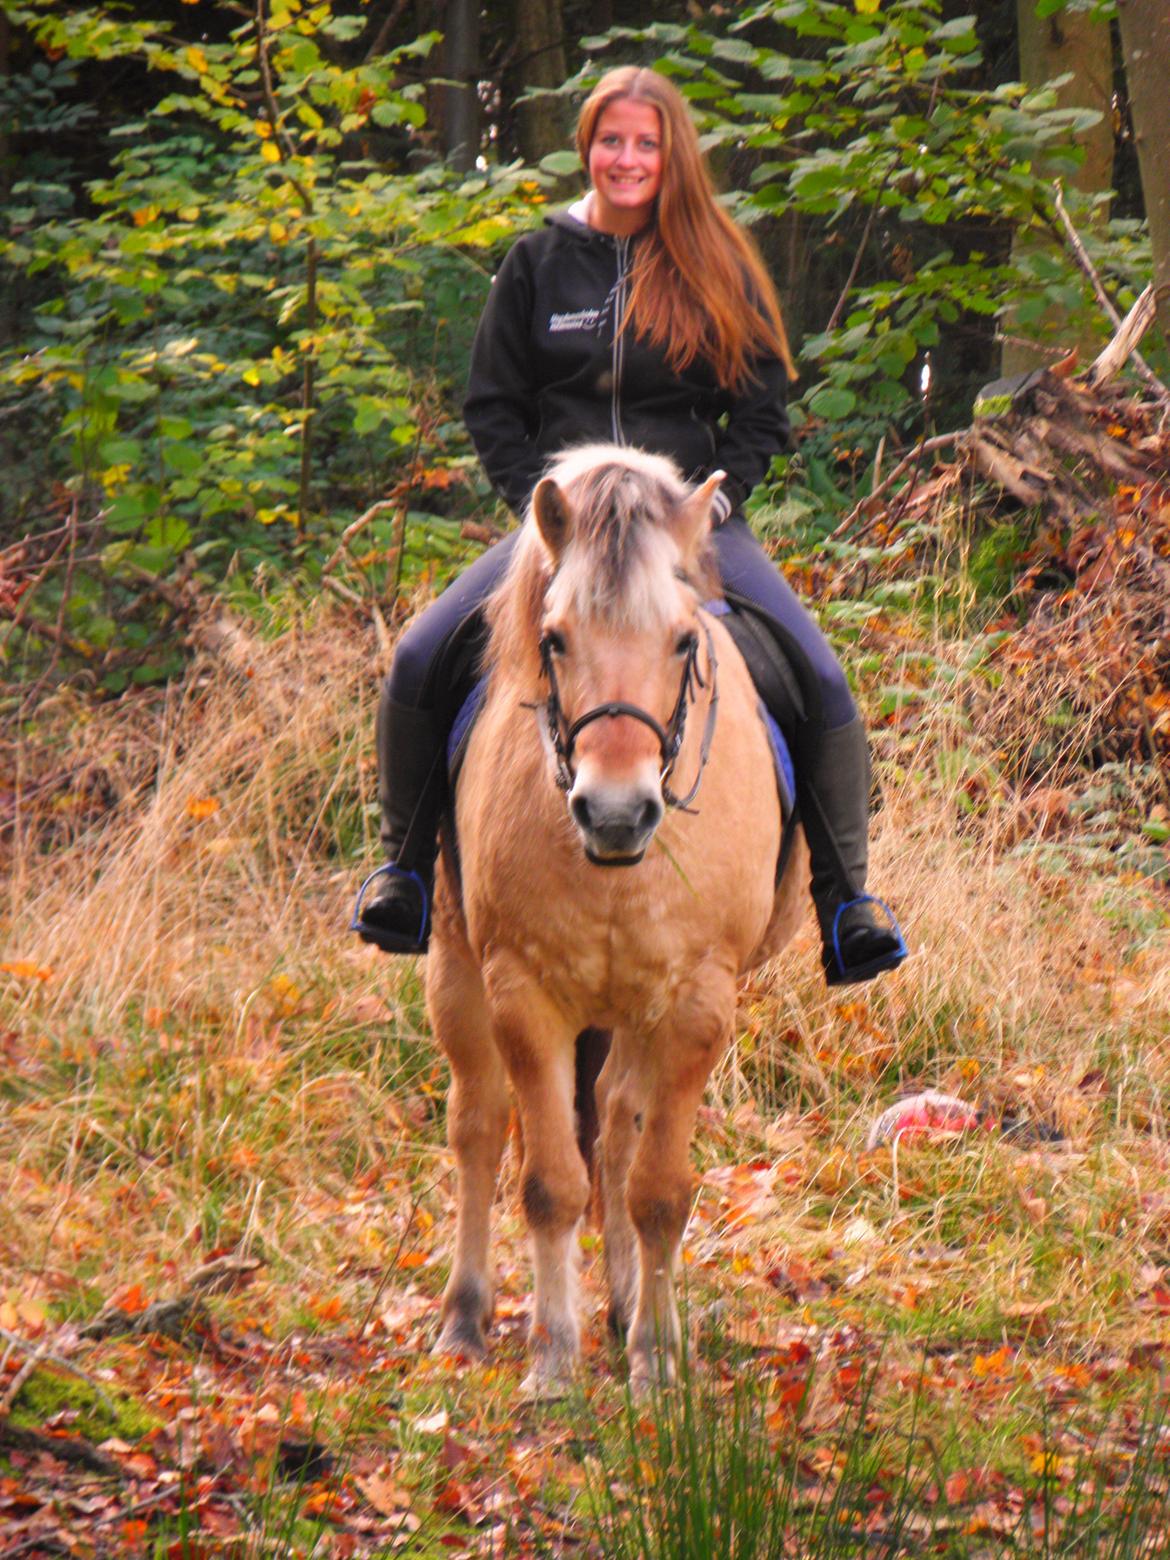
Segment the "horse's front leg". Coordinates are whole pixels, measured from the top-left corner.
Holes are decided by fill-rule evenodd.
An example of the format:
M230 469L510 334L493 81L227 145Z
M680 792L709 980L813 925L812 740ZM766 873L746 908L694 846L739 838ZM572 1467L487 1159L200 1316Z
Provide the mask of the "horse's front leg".
M563 1395L579 1356L580 1342L577 1310L578 1228L588 1203L590 1178L578 1147L574 1119L576 1025L568 1021L535 981L501 975L498 967L488 976L497 1040L515 1092L525 1147L520 1193L531 1236L534 1272L534 1302L531 1332L532 1364L522 1388L529 1397L548 1398Z
M651 1037L643 1060L648 1084L640 1133L629 1174L627 1192L629 1211L638 1238L639 1265L637 1298L628 1341L631 1385L638 1393L654 1382L673 1381L681 1334L674 1292L675 1267L692 1196L690 1145L695 1119L709 1075L732 1036L736 983L728 972L708 970L706 978L694 982L668 1022Z
M451 1082L448 1099L447 1132L457 1165L457 1217L454 1253L442 1304L442 1325L435 1351L475 1359L486 1354L485 1330L492 1311L492 1285L489 1270L490 1213L511 1110L504 1064L494 1041L480 973L463 939L456 933L434 936L428 960L427 996L433 1031L451 1063Z

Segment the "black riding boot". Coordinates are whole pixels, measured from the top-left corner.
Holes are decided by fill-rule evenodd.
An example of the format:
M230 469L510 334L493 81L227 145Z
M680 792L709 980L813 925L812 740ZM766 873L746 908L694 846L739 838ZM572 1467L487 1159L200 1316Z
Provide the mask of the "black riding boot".
M868 851L869 758L865 729L858 718L843 726L822 732L812 759L798 779L800 809L811 857L811 889L823 943L822 960L829 986L862 982L898 965L908 953L897 924L885 925L874 914L875 901L865 894Z
M381 839L388 863L364 883L351 925L364 940L392 953L419 954L427 951L438 827L446 792L445 749L447 731L435 712L398 704L384 690L377 714L377 743L380 803L382 812ZM374 888L368 901L361 903L367 886Z

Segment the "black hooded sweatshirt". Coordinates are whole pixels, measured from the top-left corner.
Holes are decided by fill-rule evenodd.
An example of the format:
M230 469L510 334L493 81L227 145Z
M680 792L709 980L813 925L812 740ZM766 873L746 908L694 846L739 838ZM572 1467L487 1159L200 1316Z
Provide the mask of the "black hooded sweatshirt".
M778 358L758 357L753 382L738 396L719 386L712 364L699 357L680 373L667 363L664 353L630 331L614 335L627 306L634 239L598 232L563 211L514 243L495 278L474 341L463 416L490 481L515 513L522 511L548 460L569 446L596 441L614 442L673 457L688 480L698 482L720 468L728 474L722 490L736 511L766 473L773 456L787 447L789 427L784 402L787 376Z

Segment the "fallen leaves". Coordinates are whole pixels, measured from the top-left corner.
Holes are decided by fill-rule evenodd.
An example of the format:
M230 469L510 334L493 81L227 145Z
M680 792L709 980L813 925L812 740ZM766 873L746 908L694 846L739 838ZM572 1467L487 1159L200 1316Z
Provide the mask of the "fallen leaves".
M402 1487L395 1478L389 1463L384 1463L367 1475L355 1477L355 1486L372 1508L382 1516L395 1519L395 1524L410 1532L416 1532L420 1525L419 1518L412 1513L413 1498L410 1492Z
M759 1161L744 1165L721 1166L707 1173L702 1180L704 1184L715 1188L721 1193L722 1223L727 1231L734 1232L754 1224L774 1206L774 1189L779 1173L778 1166L769 1161Z
M44 1331L47 1317L45 1307L38 1300L11 1293L0 1299L0 1327L12 1332L21 1332L26 1338L35 1339Z
M51 968L39 965L32 961L26 960L0 961L0 971L21 980L45 983L52 979L54 972Z

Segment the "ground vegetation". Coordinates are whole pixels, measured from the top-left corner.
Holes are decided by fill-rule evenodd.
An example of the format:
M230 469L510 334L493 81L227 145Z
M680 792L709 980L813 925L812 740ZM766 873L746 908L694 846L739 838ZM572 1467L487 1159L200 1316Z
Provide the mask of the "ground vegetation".
M742 993L736 1042L702 1109L685 1265L687 1356L682 1390L635 1405L604 1323L597 1232L584 1231L588 1364L570 1400L537 1408L519 1399L530 1294L513 1144L496 1209L499 1289L490 1363L474 1368L431 1355L453 1206L443 1066L427 1035L418 968L348 939L349 898L377 855L372 711L399 625L454 568L510 525L477 471L457 416L463 360L487 281L504 245L568 187L569 163L522 133L511 8L479 12L476 157L459 169L447 158L441 17L428 6L321 4L74 6L0 4L0 440L0 644L0 1552L15 1556L380 1555L1152 1555L1167 1549L1165 1353L1170 1346L1167 1030L1170 1026L1170 454L1157 225L1143 226L1149 106L1126 86L1134 34L1096 5L1115 55L1111 210L1075 187L1090 111L1019 77L1013 6L971 19L932 0L783 0L704 13L563 5L565 68L578 84L617 58L658 63L688 92L738 213L753 225L781 283L801 353L796 446L754 501L752 520L841 649L873 735L875 881L900 914L915 958L873 987L829 995L821 984L813 924ZM874 1135L892 1102L930 1090L965 1108ZM1007 313L1045 371L996 375ZM574 90L533 99L563 126Z

